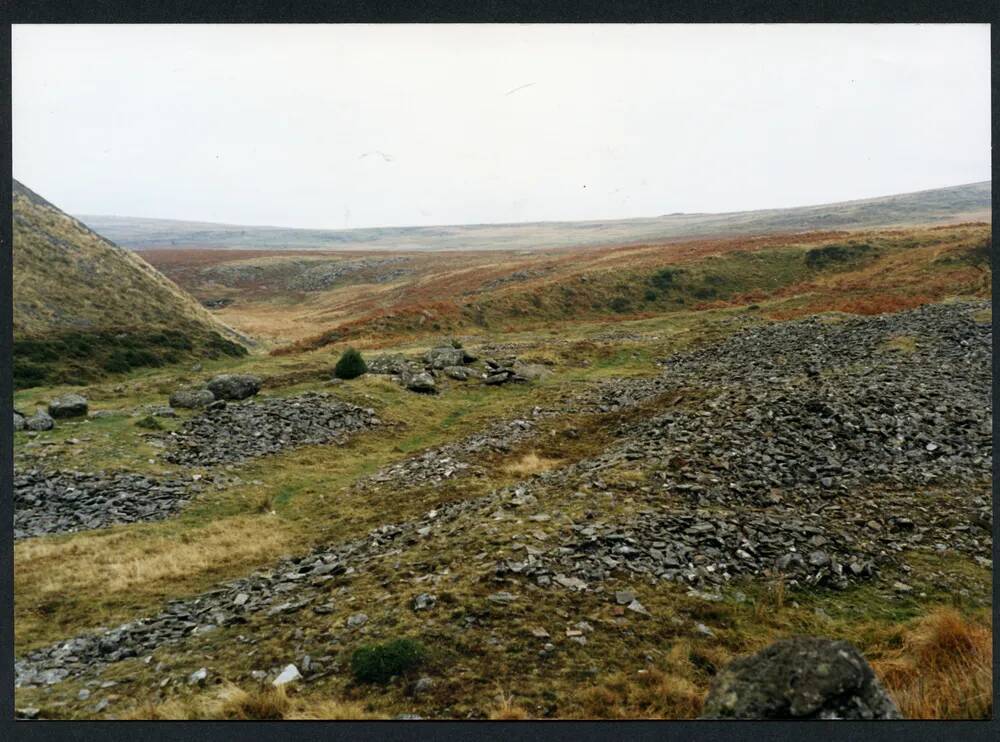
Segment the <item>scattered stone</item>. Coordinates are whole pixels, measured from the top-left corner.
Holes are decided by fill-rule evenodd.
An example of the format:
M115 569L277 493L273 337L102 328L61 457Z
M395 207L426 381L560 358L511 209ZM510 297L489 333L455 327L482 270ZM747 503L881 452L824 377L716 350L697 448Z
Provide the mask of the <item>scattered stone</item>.
M415 684L413 690L414 694L419 695L430 691L434 685L434 679L425 676L418 679Z
M634 599L626 606L627 610L644 615L648 616L651 614L638 600Z
M188 678L188 684L202 686L203 686L208 675L208 669L203 667L192 673Z
M636 600L636 596L634 592L630 591L619 591L615 593L615 600L618 605L627 605Z
M302 676L295 664L288 664L282 671L272 682L272 685L276 687L280 687L301 679Z
M38 408L35 414L25 420L25 427L31 431L41 432L53 429L54 425L54 420L45 410Z
M434 606L437 600L436 596L426 593L422 593L417 595L413 603L413 609L416 611L420 611L429 609Z
M353 628L358 628L364 625L368 620L368 616L364 613L355 613L348 617L347 622L347 626Z
M404 378L404 384L407 389L414 392L431 394L436 392L436 383L433 376L426 372L421 372L405 377Z

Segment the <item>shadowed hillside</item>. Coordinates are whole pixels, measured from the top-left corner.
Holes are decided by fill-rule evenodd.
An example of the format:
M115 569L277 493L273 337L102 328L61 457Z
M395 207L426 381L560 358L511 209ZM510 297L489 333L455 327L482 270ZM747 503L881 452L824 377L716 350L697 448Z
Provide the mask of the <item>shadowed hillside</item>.
M245 349L237 341L241 336L211 316L186 293L136 255L104 239L15 180L13 194L13 242L14 380L18 388L59 380L83 380L139 367L156 366L190 357L245 354Z
M160 219L89 215L79 217L92 228L120 245L143 250L180 247L274 249L415 250L421 249L456 250L530 249L638 243L680 238L797 232L825 229L854 229L990 219L991 183L987 181L945 188L830 204L780 209L708 214L672 214L650 218L620 220L326 230L232 225Z

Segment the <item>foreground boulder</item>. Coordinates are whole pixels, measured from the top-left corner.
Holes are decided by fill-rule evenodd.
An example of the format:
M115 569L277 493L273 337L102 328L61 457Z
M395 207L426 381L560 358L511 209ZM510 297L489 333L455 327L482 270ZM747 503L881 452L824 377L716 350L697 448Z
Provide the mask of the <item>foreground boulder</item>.
M215 401L215 396L212 391L205 389L181 389L172 393L169 398L169 403L172 408L181 408L196 409L205 407Z
M72 393L55 399L50 402L48 406L48 413L53 418L69 418L86 416L88 411L88 403L85 397L78 394Z
M207 388L217 399L230 400L242 400L257 394L261 387L261 380L258 376L239 374L221 374L208 381Z
M34 415L25 420L25 426L28 430L35 431L47 431L53 429L54 425L54 419L43 409L39 408Z
M823 719L860 720L901 718L898 708L877 680L871 667L857 649L848 642L812 637L798 637L777 642L753 655L733 662L716 676L706 700L701 719Z

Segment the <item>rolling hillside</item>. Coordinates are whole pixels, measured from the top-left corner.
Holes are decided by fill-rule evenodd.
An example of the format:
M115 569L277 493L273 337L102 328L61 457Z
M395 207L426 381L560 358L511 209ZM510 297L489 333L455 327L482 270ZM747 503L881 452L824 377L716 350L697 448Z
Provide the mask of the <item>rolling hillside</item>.
M576 246L617 245L687 238L797 232L833 229L852 229L990 220L991 183L987 181L933 190L815 206L726 213L671 214L652 218L596 221L325 230L235 225L115 216L85 215L78 217L96 231L119 244L133 249L194 248L392 250L433 250L542 249Z
M55 380L80 381L133 368L160 365L191 357L244 354L240 335L211 316L196 301L141 258L103 238L15 180L13 191L13 265L14 379L19 388Z

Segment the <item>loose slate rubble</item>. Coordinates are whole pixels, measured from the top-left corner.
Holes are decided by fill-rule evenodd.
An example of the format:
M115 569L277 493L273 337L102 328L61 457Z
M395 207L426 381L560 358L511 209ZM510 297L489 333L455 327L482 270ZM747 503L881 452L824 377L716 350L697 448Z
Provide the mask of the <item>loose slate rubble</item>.
M388 486L409 487L439 484L445 480L482 473L482 469L470 460L485 453L505 453L510 451L514 444L521 442L536 434L537 425L535 420L517 418L493 424L484 430L459 440L410 457L399 463L390 465L357 482L358 489L376 489ZM535 418L547 414L539 410Z
M754 655L735 661L718 673L713 682L700 719L799 719L854 720L902 719L897 706L878 681L872 669L860 652L851 643L812 637L796 637L775 643Z
M13 481L15 514L14 519L14 540L48 534L63 533L100 528L110 525L163 519L177 512L199 491L198 484L190 480L158 479L128 472L88 473L69 471L45 472L38 469L16 472Z
M254 457L272 454L294 447L334 442L343 443L352 434L380 423L373 410L342 402L329 393L315 392L288 398L269 399L238 404L214 403L203 413L186 421L180 429L165 436L167 447L166 460L172 463L193 466L209 466L243 461Z
M416 519L373 529L368 536L280 562L273 570L232 581L198 597L171 601L160 615L32 651L15 662L17 685L51 684L223 625L244 622L250 614L284 615L308 608L328 613L329 580L417 542L460 518L464 527L502 519L522 522L525 531L517 553L483 568L500 584L491 595L519 594L519 579L553 590L598 591L607 578L678 581L708 596L735 579L785 576L790 587L821 584L838 587L875 577L904 550L951 550L988 561L992 550L990 485L991 467L990 327L971 318L988 303L956 303L883 317L860 317L833 324L813 319L745 329L714 347L668 358L659 379L610 380L570 411L626 409L650 400L682 400L689 389L708 389L708 398L618 426L613 444L599 454L476 498L444 504ZM632 515L620 521L602 520L599 512L586 512L578 522L559 521L559 533L530 537L548 519L545 503L574 491L598 497L630 497L641 501ZM434 462L449 457L439 453L418 464L419 456L373 475L365 486L414 486L426 466L428 482L441 475ZM656 473L651 485L619 489L608 476L618 466L636 466ZM919 338L915 353L892 351L885 342L905 333Z

